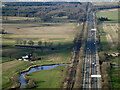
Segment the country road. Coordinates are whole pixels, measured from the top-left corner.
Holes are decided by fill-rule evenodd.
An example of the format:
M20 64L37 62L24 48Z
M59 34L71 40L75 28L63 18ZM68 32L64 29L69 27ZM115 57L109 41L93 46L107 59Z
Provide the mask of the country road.
M88 21L88 28L87 37L85 51L84 65L83 74L83 81L82 88L99 88L99 84L100 82L97 76L98 74L98 64L99 64L96 57L97 57L96 54L97 56L96 41L96 36L95 21L94 12L91 10L89 14ZM95 76L96 77L91 77L91 75Z

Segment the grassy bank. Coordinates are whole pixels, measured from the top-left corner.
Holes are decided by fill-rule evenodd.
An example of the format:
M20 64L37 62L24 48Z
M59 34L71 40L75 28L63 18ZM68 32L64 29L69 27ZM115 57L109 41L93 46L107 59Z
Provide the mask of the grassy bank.
M32 65L30 62L18 61L10 61L12 62L7 62L3 64L2 65L2 88L5 89L10 87L14 87L14 83L12 79L11 81L11 77L17 72L19 72L23 70L29 66ZM16 79L19 79L17 78L13 77Z
M28 77L34 78L33 79L35 83L35 87L32 89L43 88L60 88L60 81L63 71L63 69L67 66L59 66L54 68L49 70L37 71L29 74Z

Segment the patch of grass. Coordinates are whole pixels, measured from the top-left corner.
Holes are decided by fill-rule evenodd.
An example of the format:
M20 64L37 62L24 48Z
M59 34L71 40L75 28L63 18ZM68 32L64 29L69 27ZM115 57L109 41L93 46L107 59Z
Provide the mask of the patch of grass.
M104 21L107 22L118 22L118 11L107 11L107 10L104 12L99 11L101 12L97 12L96 16L97 15L99 17L106 17L111 20L113 21Z
M12 77L14 73L18 72L23 70L29 66L32 65L30 62L18 61L14 60L16 61L11 61L16 63L13 64L21 62L23 62L17 65L12 66L14 67L9 68L6 70L2 72L2 87L3 89L8 88L12 86L13 86L13 82L11 81L11 77ZM5 63L2 65L2 68L4 68L8 66L9 66L9 62Z
M66 38L51 38L48 40L64 40Z
M100 31L99 34L100 32L100 45L101 51L107 52L109 50L109 46L107 42L106 35L106 34L103 29L103 24L101 23L99 23L98 27Z
M120 88L119 85L120 87L120 74L119 76L120 72L120 67L112 67L110 72L112 85L113 88Z
M120 66L120 57L116 57L113 59L110 60L115 64L119 64Z
M60 79L62 75L63 72L61 71L66 67L64 66L60 66L53 68L53 69L41 71L37 71L29 74L34 80L36 84L36 87L34 88L60 88Z

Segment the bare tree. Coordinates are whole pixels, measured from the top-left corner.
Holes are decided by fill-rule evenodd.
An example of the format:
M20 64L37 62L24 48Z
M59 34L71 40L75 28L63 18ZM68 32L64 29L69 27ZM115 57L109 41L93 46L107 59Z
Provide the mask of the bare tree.
M27 42L29 43L28 44L33 46L34 44L35 43L31 40Z
M61 45L61 43L58 43L58 47L62 46Z
M23 44L26 45L27 41L23 41Z
M44 42L45 48L47 46L47 42Z
M39 40L38 45L41 46L42 44L41 40L40 42Z
M19 44L20 42L21 41L17 39L16 42L16 44Z
M23 44L23 41L19 40L19 43L22 44Z
M53 45L52 41L49 45L49 47L52 47Z

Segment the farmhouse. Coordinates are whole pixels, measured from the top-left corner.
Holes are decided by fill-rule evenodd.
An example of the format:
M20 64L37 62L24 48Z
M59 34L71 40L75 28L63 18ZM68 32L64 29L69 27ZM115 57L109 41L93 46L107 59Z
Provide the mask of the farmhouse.
M119 53L115 52L111 54L108 54L108 56L117 57L120 55Z
M32 57L32 55L30 53L29 55L23 56L17 60L19 60L30 61Z

